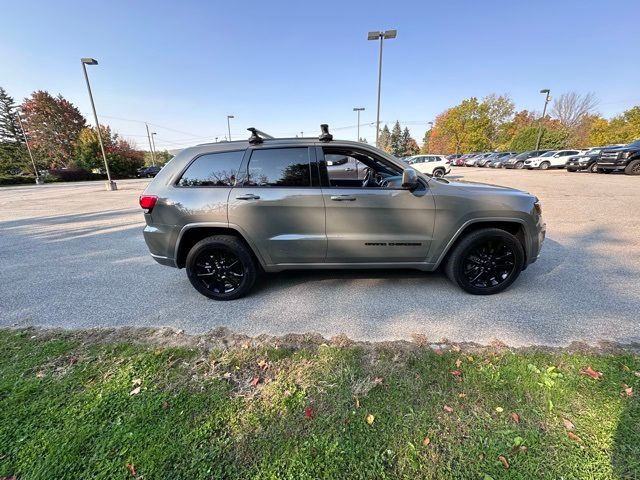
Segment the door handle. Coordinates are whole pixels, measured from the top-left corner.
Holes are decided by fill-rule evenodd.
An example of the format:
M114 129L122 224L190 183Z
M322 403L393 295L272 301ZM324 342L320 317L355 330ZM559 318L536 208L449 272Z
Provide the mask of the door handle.
M335 195L330 197L332 201L355 201L356 199L356 197L355 196L347 195Z
M344 171L349 172L354 171L355 169L351 167L348 167L344 169L346 170Z
M236 199L241 200L256 200L260 199L260 196L253 194L242 194L244 195L239 195L235 197Z

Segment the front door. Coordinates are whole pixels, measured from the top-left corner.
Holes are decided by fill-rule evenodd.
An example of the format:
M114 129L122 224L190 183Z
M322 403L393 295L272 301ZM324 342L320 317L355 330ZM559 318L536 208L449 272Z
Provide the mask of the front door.
M229 223L239 228L253 244L267 264L318 263L324 261L327 243L325 231L325 211L321 188L318 182L317 168L313 151L306 147L273 148L258 146L249 149L239 175L238 184L230 191L228 213Z
M323 147L317 151L320 156L339 153L354 157L372 170L377 177L373 182L349 181L334 178L324 167L324 161L320 161L320 173L323 184L323 194L326 207L327 263L409 263L425 261L432 241L435 216L435 204L426 182L414 191L401 188L401 168L370 151L357 148Z

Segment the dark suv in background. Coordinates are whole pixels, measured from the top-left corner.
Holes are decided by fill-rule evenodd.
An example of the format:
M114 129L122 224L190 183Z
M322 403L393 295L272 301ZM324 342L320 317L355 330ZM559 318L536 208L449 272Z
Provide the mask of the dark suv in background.
M525 162L527 160L534 157L537 157L547 152L552 151L549 149L543 149L537 150L527 151L519 154L505 161L502 168L513 169L520 169L524 168Z
M597 169L598 173L610 173L614 171L623 171L628 175L640 175L640 139L632 143L619 147L603 149L600 153L597 159Z

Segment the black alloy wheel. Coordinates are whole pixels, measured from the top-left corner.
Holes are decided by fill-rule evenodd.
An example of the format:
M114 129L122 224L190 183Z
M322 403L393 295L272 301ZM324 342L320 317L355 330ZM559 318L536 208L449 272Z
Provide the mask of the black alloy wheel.
M516 280L523 268L525 258L523 246L515 236L505 230L494 228L486 228L471 232L459 241L449 255L445 267L445 272L449 279L469 293L479 295L487 295L501 292Z
M256 265L251 253L245 244L237 237L222 235L206 238L195 244L190 251L186 260L187 275L191 283L201 294L216 300L230 300L242 297L250 290L256 279Z

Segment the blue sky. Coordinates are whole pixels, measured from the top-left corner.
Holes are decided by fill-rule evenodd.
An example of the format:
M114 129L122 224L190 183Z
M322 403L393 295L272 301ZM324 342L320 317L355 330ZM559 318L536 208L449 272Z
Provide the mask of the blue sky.
M253 126L277 135L317 134L321 122L336 128L356 125L354 106L363 106L362 124L375 121L378 45L365 39L368 30L398 29L398 38L385 42L381 120L407 122L412 134L420 141L429 120L466 97L508 93L519 108L541 110L540 88L551 88L552 95L568 91L594 92L600 101L599 112L608 117L640 103L640 39L637 28L640 6L637 0L478 1L313 1L228 2L198 1L164 2L111 0L107 2L35 1L20 2L0 0L3 19L0 35L0 82L18 101L38 88L68 97L90 120L90 109L79 60L83 56L97 57L101 65L89 69L99 116L117 131L146 148L144 123L129 120L149 121L157 133L157 148L177 148L227 135L226 114L233 114L232 138L246 138L246 127ZM356 138L356 127L333 131L340 138ZM361 135L373 141L375 128L363 125Z

